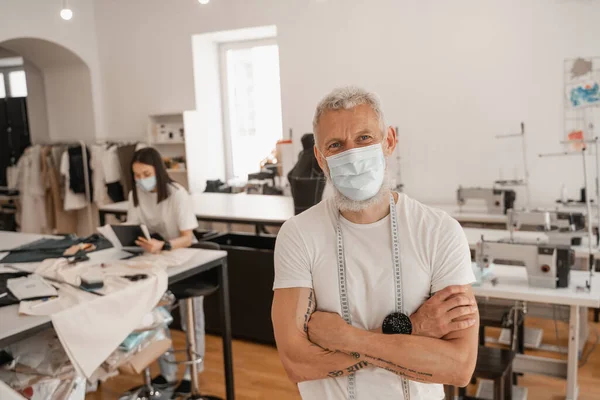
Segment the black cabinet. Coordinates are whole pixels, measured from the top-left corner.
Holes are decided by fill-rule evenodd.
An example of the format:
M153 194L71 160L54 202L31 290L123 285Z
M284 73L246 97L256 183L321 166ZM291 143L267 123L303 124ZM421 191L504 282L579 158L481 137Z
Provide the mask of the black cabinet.
M227 251L228 261L230 304L233 338L268 344L275 344L271 318L271 306L273 298L274 260L275 236L260 236L228 233L206 239L206 241L220 244L222 250ZM219 296L213 295L204 299L205 320L207 333L222 334L219 304Z
M6 168L15 164L25 149L31 144L28 120L27 105L27 101L24 96L19 98L8 98L0 99L0 186L6 186Z

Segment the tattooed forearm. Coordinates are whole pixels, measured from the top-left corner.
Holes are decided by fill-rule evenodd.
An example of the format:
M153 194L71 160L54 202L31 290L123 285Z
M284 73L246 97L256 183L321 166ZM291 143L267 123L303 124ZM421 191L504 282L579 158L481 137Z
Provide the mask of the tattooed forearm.
M368 362L364 361L362 361L349 367L344 370L331 371L328 375L330 377L337 377L356 372L368 366Z
M363 356L370 360L375 364L384 369L397 375L405 377L412 380L424 382L433 377L431 373L424 372L411 369L398 365L392 362L368 355Z
M308 333L308 323L313 312L314 312L316 305L315 306L314 295L313 290L310 290L309 294L307 310L304 317L304 323L303 327L305 333Z

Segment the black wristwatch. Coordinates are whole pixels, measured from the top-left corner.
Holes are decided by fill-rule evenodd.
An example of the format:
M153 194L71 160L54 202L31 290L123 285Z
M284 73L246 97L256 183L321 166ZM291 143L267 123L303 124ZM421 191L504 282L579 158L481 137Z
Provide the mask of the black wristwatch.
M168 241L164 241L164 242L162 250L167 251L168 251L172 250L172 246L170 242Z
M409 317L407 315L397 312L395 312L388 315L384 320L382 326L382 332L385 334L405 334L410 335L412 332L412 324Z

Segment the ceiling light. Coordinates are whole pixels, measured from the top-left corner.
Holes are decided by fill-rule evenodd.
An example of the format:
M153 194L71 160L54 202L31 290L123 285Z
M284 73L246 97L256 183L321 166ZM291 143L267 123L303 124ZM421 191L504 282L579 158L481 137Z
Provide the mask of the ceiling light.
M67 21L72 19L73 13L71 9L65 8L60 11L60 15L64 20L68 20Z
M63 0L63 6L60 12L60 15L62 19L67 20L67 21L72 19L73 15L73 13L68 4L68 2L67 0Z
M204 5L208 4L210 0L198 0L199 3L203 5Z

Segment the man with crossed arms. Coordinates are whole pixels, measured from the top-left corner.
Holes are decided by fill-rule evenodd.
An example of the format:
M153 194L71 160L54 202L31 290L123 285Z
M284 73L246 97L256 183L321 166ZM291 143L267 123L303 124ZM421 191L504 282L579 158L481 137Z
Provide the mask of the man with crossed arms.
M429 400L445 398L442 384L466 386L471 378L477 359L479 315L470 284L474 281L468 244L461 226L443 211L428 207L404 195L391 190L387 174L387 160L397 145L396 130L386 127L378 98L373 94L356 87L345 87L331 92L318 105L313 122L316 158L335 190L335 195L287 221L279 231L275 251L275 275L272 317L278 350L284 367L291 380L297 384L303 399L366 400L410 399Z

